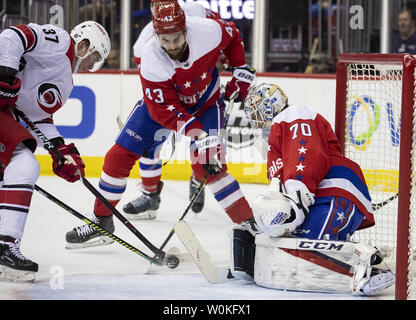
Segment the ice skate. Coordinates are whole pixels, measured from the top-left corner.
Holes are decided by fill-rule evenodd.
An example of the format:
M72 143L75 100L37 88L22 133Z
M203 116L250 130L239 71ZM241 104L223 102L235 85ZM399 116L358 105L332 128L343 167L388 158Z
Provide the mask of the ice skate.
M395 275L389 270L384 270L376 268L372 268L370 279L363 285L363 286L360 290L359 294L364 295L370 296L377 295L395 283Z
M160 193L163 187L163 182L159 182L158 189L155 193L142 192L142 195L135 199L130 202L123 207L123 211L127 214L128 219L143 220L151 220L157 218L157 211L159 207L161 201L160 197Z
M24 257L20 251L20 241L16 239L9 236L0 235L0 280L3 280L17 282L33 282L35 279L35 274L38 270L38 264Z
M91 226L85 223L84 225L77 227L70 231L66 233L66 249L78 249L92 247L107 245L111 244L115 241L104 235L96 230ZM94 222L107 231L113 233L115 229L112 216L108 216L104 217L95 217Z
M199 193L191 207L191 208L194 213L198 213L201 212L204 206L205 195L205 191L203 187L200 193ZM190 179L189 190L189 199L190 201L196 192L197 194L198 189L200 185L200 182L196 181L192 175Z

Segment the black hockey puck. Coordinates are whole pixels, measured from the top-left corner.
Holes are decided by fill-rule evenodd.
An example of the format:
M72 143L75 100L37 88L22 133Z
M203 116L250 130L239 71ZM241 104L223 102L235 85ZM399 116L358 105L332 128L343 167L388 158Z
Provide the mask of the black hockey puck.
M165 263L167 267L171 269L175 269L179 264L179 258L174 255L169 255L164 259L166 259L166 263Z

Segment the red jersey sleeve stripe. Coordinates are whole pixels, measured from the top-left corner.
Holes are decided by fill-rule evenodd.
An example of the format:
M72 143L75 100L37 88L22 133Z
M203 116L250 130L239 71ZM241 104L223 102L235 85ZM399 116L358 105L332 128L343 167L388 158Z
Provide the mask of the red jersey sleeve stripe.
M35 47L37 43L37 36L35 32L31 28L26 25L16 25L18 26L13 26L9 28L11 29L17 33L22 41L25 52L29 52L33 50Z

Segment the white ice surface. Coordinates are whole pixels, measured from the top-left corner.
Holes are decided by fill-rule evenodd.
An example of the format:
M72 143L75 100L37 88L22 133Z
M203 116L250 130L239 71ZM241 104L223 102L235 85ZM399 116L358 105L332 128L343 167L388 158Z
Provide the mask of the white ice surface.
M21 250L24 256L40 264L35 283L18 283L0 282L0 300L151 300L335 300L370 299L393 299L394 288L389 289L385 294L376 298L359 298L348 295L281 291L260 287L255 284L240 280L232 280L222 284L211 284L207 282L192 263L182 263L174 270L152 265L149 270L147 261L117 243L107 246L77 250L65 250L65 233L83 222L65 211L39 193L35 192L22 241ZM207 189L205 209L197 215L190 211L185 219L217 265L226 266L229 262L229 231L232 223ZM166 181L161 195L162 201L156 221L132 221L133 225L154 244L159 247L167 236L174 224L180 217L188 204L188 181ZM80 182L72 184L55 177L47 177L41 176L37 184L74 209L87 216L92 213L94 198L88 189ZM115 234L146 253L152 254L119 220L115 219L116 229ZM122 205L138 196L137 180L129 179L127 190L117 209L122 213ZM250 202L254 200L258 194L264 190L264 185L241 184L241 188ZM185 249L174 235L166 248L176 247L185 252ZM89 178L92 185L97 188L98 179Z

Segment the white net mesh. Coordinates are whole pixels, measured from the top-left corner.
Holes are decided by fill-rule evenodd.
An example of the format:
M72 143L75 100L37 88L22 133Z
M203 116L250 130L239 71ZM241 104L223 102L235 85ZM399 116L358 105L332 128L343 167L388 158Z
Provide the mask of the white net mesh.
M349 64L347 68L347 96L345 138L345 155L360 164L369 187L372 203L380 206L374 213L376 226L359 231L354 234L353 240L372 244L378 247L386 256L386 261L390 268L395 271L396 247L398 203L398 192L400 157L400 135L401 121L413 120L410 114L408 119L401 119L403 69L401 65L375 64ZM416 200L412 191L411 196L412 200L411 205L415 214ZM414 239L411 239L411 247L415 248ZM415 266L409 265L409 270L415 270ZM413 174L412 187L416 182ZM416 295L413 287L413 299ZM414 217L410 223L415 224ZM413 262L414 255L409 259ZM414 273L408 279L414 278ZM416 142L416 135L412 140ZM412 282L410 286L416 286Z

